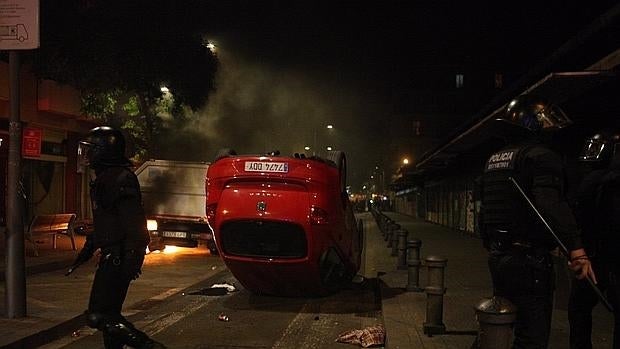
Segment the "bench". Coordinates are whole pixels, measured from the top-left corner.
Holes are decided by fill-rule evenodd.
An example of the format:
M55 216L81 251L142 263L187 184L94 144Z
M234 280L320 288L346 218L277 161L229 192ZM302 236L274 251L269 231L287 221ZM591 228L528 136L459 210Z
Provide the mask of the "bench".
M35 256L38 256L38 252L35 239L36 236L45 235L52 235L53 249L57 249L57 242L58 234L63 234L70 237L73 250L76 250L74 235L74 225L76 218L76 214L66 214L48 214L35 216L29 226L29 228L26 236L28 240L32 242Z

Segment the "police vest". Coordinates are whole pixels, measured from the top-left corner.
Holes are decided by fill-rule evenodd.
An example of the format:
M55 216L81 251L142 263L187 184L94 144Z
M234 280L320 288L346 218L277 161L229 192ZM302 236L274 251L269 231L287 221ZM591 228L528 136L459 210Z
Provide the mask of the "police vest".
M492 234L491 230L504 230L509 232L513 239L518 240L528 240L527 233L527 219L525 218L530 216L523 204L523 199L519 197L516 189L509 179L511 176L520 181L521 177L519 165L521 158L530 146L514 147L503 149L491 155L485 164L482 180L482 223L488 234Z
M124 167L111 167L102 172L91 184L91 199L94 225L93 242L96 248L123 243L128 243L147 246L149 237L146 228L146 222L144 213L141 203L141 196L139 184L134 173ZM119 200L129 200L131 212L120 212L118 205Z

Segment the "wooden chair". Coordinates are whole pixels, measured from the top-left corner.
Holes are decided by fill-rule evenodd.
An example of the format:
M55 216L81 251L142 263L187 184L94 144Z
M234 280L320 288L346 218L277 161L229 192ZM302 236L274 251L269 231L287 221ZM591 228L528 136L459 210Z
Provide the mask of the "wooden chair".
M76 214L48 214L35 216L30 225L26 236L28 240L32 242L35 256L38 256L38 251L35 240L37 236L46 235L52 235L53 249L57 249L57 242L58 234L63 234L70 237L73 250L76 250L74 235L74 225L76 218Z

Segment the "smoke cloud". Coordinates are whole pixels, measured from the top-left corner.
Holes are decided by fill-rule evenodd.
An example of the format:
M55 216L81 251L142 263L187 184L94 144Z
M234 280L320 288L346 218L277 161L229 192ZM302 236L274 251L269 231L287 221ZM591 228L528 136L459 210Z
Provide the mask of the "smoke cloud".
M324 71L314 66L299 64L286 65L262 60L260 55L250 55L221 39L218 43L217 50L220 65L216 80L216 87L204 109L194 114L184 129L177 128L165 135L166 148L159 151L166 157L180 160L211 161L220 148L233 148L240 154L262 154L278 149L284 156L301 153L322 155L328 145L347 154L348 163L348 181L356 190L379 162L383 143L377 125L386 114L382 103L375 102L372 87L358 81L351 81L351 76L337 71ZM311 147L309 151L303 149L307 146ZM331 130L326 125L334 125Z

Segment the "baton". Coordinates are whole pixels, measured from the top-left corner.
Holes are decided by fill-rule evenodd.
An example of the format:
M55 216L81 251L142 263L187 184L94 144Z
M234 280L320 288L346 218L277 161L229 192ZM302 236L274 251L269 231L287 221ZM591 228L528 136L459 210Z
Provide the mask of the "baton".
M566 257L570 260L570 254L568 250L548 223L539 211L525 192L519 184L513 177L509 177L509 179L514 185L520 193L521 195L527 202L531 208L536 214L541 222L542 222L558 244L561 250ZM600 290L594 283L590 276L586 274L586 278L592 289L596 294L603 304L610 312L614 311L612 306Z
M68 269L68 271L63 275L68 276L76 270L74 269L76 269L82 264L76 264L72 266Z

